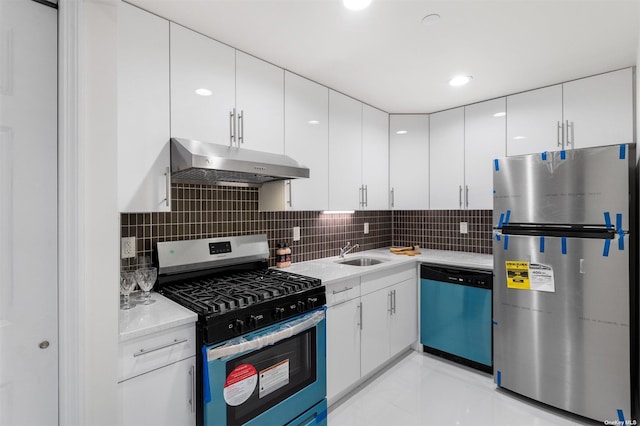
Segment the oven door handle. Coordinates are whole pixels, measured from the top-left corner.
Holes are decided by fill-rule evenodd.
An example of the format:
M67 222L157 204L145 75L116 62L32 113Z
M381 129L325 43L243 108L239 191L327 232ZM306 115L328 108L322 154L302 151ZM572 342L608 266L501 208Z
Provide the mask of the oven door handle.
M220 346L209 348L206 349L206 358L208 362L218 359L231 356L250 351L254 351L262 348L266 346L273 345L281 341L314 327L325 318L326 307L306 315L293 320L282 323L274 331L270 333L253 336L249 338L243 337L234 339Z

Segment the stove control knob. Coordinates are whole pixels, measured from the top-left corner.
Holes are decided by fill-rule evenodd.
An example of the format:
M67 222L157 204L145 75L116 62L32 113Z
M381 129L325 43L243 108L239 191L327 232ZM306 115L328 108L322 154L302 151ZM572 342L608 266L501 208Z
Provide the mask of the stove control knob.
M310 309L312 308L316 308L318 305L318 298L316 297L309 297L307 300L307 305Z
M245 322L239 319L235 319L231 324L231 328L237 333L243 333L245 330Z
M306 306L305 302L301 301L298 301L297 304L297 311L300 313L304 312L306 307Z
M250 315L248 322L249 328L254 329L258 328L259 322L263 319L263 315Z
M285 309L280 307L276 307L273 313L274 318L277 319L283 319L284 317Z

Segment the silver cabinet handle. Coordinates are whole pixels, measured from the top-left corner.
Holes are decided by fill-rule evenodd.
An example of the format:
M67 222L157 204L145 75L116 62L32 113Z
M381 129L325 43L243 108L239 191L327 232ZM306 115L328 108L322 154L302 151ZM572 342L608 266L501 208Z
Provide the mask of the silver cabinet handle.
M367 207L368 207L368 186L366 185L364 185L364 206Z
M364 199L363 190L364 188L361 184L361 186L359 189L359 206L362 207L364 206Z
M394 288L393 293L393 312L395 315L396 311L396 291Z
M166 195L165 200L164 200L167 207L170 207L171 191L171 172L169 167L166 168L165 177L165 182L166 188L165 186Z
M189 401L191 408L191 412L194 413L196 412L196 386L195 369L195 365L192 365L189 372L191 384L191 392Z
M287 204L290 206L288 207L293 207L292 204L292 184L291 180L289 180L285 183L288 187L288 196Z
M189 340L185 338L186 339L174 339L174 341L151 349L142 349L141 348L139 352L133 354L134 358L154 352L163 349L183 343L187 342Z
M332 293L335 295L336 294L342 293L347 291L353 289L353 287L346 287L342 290L336 291L334 289Z
M395 204L395 189L393 188L391 188L391 207L394 208Z
M238 139L239 143L244 143L244 112L242 109L238 115Z
M392 316L393 312L393 291L389 291L389 295L388 293L389 299L389 307L388 311Z
M574 143L574 123L567 120L566 121L566 142L567 148L570 144L571 145L575 148Z
M357 324L359 327L361 331L363 327L363 312L362 314L363 308L362 303L360 303L359 305L358 303L359 315L359 323Z
M559 121L557 123L557 146L559 147L563 147L564 139L564 128L563 124Z
M462 185L459 185L459 206L461 209L463 204L462 199Z
M469 189L468 185L465 185L465 207L469 208Z
M230 113L230 146L233 146L236 140L236 122L235 120L236 110L234 107Z

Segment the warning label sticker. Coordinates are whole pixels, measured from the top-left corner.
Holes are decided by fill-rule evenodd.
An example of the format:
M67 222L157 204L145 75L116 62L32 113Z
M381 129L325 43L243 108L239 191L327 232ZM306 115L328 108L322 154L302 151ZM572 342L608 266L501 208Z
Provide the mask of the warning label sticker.
M531 263L524 261L506 261L505 266L507 274L507 287L514 289L540 291L551 292L555 292L555 286L554 275L552 266L543 264Z
M260 378L259 399L286 385L289 383L289 360L286 359L264 370L260 371Z
M517 261L505 261L505 265L507 274L507 287L515 289L530 290L529 269L529 262Z
M233 369L226 379L223 391L224 398L227 404L231 406L237 406L242 404L248 400L255 390L257 383L257 371L251 364L242 364Z

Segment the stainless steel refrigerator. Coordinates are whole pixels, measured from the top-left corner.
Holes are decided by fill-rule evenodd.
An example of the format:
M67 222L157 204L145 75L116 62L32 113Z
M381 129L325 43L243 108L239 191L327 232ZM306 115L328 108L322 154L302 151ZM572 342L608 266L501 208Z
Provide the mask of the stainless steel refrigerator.
M638 412L638 362L636 160L635 143L502 158L494 161L493 255L494 259L493 325L494 329L494 380L497 386L584 417L604 422L636 419Z

